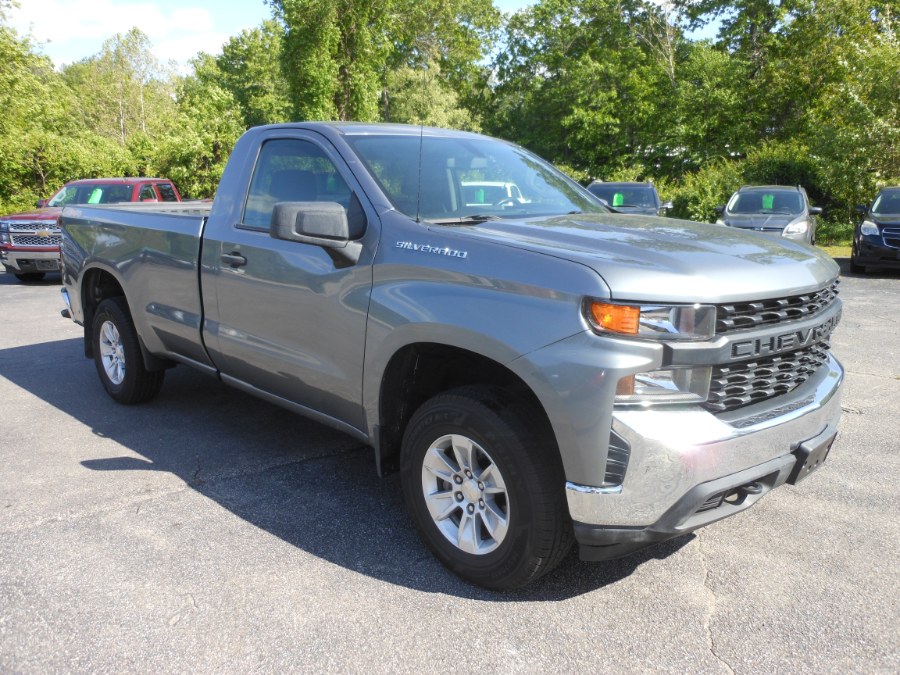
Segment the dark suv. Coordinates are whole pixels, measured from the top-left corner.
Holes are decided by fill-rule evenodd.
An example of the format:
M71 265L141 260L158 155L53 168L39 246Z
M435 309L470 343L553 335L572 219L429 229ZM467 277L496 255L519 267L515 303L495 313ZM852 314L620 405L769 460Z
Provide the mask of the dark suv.
M664 215L666 210L672 208L672 202L661 202L659 195L653 183L645 182L612 182L594 181L586 188L593 194L601 199L616 212L627 214L652 215Z
M857 211L863 215L863 220L855 227L851 253L851 271L855 273L865 273L867 266L900 268L900 186L882 188L870 206L864 205L857 206Z
M784 238L805 242L811 244L815 244L816 217L822 213L822 208L810 206L806 192L802 187L776 186L744 186L734 193L726 205L716 207L716 211L719 215L718 224L744 229L758 231L771 237Z

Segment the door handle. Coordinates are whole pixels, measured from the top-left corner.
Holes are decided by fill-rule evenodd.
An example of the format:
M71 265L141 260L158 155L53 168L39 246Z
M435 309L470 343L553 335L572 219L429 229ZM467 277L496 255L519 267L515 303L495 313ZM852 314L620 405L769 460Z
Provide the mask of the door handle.
M247 264L247 259L238 252L233 252L233 253L221 255L221 261L234 268L243 266Z

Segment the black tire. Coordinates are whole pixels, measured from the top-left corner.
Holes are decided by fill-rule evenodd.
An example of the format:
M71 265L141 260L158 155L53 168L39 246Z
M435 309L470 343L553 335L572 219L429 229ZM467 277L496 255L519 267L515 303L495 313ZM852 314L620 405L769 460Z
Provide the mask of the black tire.
M524 586L555 568L570 550L574 538L565 498L565 480L555 440L536 423L534 411L502 390L484 387L466 387L435 396L420 407L409 422L402 441L401 480L407 506L425 543L447 568L467 580L486 588L506 590ZM474 476L464 477L463 462L454 461L445 481L426 469L426 456L432 464L449 438L471 440ZM438 496L454 515L433 517L427 504L439 511ZM478 550L468 553L458 541L450 541L458 527L458 540ZM471 529L459 526L469 508ZM491 531L488 522L506 524ZM435 482L434 490L425 484L430 480Z
M125 300L119 296L101 301L93 318L92 333L94 361L101 382L109 395L118 402L128 405L142 403L151 399L160 391L165 375L165 370L150 371L145 368L136 331ZM109 339L113 331L118 338ZM116 355L110 355L111 349Z
M865 274L867 269L866 266L858 264L856 261L856 255L855 250L851 252L850 263L850 272L857 274Z
M15 273L15 277L22 282L35 282L39 281L43 279L46 273L40 272L34 272L32 273Z

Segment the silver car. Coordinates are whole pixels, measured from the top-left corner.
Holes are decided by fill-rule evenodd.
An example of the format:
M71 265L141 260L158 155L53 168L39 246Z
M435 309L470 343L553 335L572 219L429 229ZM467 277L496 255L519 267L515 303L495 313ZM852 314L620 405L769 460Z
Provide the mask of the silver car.
M816 240L816 217L822 213L822 208L811 206L805 190L799 186L744 186L734 193L726 205L717 207L716 211L719 215L717 224L748 230L758 231L773 238L784 238L814 244Z

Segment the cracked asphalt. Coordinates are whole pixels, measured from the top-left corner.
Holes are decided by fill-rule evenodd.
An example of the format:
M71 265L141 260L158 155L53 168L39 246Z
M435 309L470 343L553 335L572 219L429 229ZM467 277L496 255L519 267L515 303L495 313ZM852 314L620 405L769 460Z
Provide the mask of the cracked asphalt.
M609 563L581 563L573 553L554 574L517 593L499 594L472 587L446 572L420 544L404 511L397 476L378 479L370 451L348 437L237 392L183 366L169 372L161 395L147 406L121 407L104 395L91 362L83 358L80 327L61 317L57 279L26 285L0 273L0 672L483 672L498 671L730 673L900 673L900 593L898 484L900 469L900 273L849 276L845 260L843 318L832 349L848 370L840 435L823 469L797 487L781 487L748 511L682 538Z

